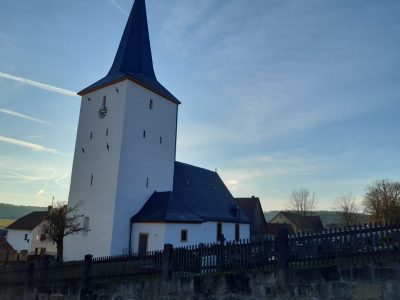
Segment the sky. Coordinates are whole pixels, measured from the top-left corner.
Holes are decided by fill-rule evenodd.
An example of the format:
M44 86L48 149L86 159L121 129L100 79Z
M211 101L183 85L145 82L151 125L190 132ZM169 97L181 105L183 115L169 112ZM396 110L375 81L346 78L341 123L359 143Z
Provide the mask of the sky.
M158 80L181 101L178 120L177 160L217 171L235 197L259 196L265 211L285 209L291 190L306 188L315 193L319 209L333 209L336 198L350 194L360 202L367 186L377 179L400 180L400 0L348 0L170 0L166 1L146 0L154 67ZM35 0L0 1L0 202L21 205L47 206L53 201L67 201L80 105L76 92L88 86L104 76L110 68L132 5L133 0Z

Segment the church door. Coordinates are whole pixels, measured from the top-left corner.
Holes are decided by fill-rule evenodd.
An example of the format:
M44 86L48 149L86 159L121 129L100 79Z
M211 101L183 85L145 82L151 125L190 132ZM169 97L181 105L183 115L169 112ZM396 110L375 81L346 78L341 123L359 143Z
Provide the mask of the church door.
M140 232L139 237L138 254L142 256L142 255L146 255L148 247L148 234L146 233L141 233Z

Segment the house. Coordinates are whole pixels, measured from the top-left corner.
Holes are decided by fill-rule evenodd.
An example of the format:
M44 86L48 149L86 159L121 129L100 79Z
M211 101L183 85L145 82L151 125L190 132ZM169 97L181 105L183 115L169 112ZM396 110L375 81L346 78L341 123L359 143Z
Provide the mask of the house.
M82 259L85 254L91 254L96 257L161 250L166 242L176 246L207 242L215 242L222 239L250 238L250 226L247 218L236 205L233 198L217 173L187 164L176 162L176 146L178 106L182 103L157 80L153 67L145 4L145 0L136 0L132 9L112 66L106 76L78 93L82 97L80 114L75 148L68 203L71 207L81 203L78 214L81 218L83 229L80 233L67 236L64 241L64 260Z
M270 221L270 223L289 224L293 227L294 233L306 232L307 233L316 233L320 232L324 229L321 220L319 216L305 216L295 213L291 212L287 212L281 211Z
M234 199L236 203L245 214L251 222L250 233L251 231L251 238L255 238L264 236L267 226L261 204L259 198L253 196L249 198L236 198Z
M287 230L288 234L294 234L294 232L293 228L291 224L287 224L281 223L283 224L277 223L267 223L266 228L265 234L268 236L274 236L278 235L279 231L280 231L283 229Z
M43 231L43 226L46 222L47 211L38 211L36 212L32 212L18 219L7 227L8 230L6 239L13 249L17 251L21 251L26 250L30 254L43 254L56 255L56 247L52 241L48 240L46 235Z

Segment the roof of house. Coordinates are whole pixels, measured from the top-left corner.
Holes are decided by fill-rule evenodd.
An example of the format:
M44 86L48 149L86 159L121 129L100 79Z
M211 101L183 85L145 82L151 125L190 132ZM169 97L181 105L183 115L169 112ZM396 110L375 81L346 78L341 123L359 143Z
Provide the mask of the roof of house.
M47 215L47 211L35 211L37 212L32 212L18 219L5 228L9 229L28 230L30 230L34 229L34 228L45 220Z
M216 221L227 222L250 223L250 221L245 214L237 214L237 207L229 191L217 173L212 171L175 161L173 191L167 192L155 192L149 199L139 212L131 218L132 222L160 221L163 222L195 222Z
M283 229L287 229L288 230L288 234L293 234L294 232L293 228L291 224L272 223L267 223L266 225L266 229L265 233L268 234L273 235L277 235L279 231Z
M235 201L240 208L252 222L252 229L253 233L255 233L264 234L266 226L266 223L264 215L261 204L260 203L260 199L257 197L251 196L253 197L245 198L234 198Z
M13 248L4 237L0 237L0 250L11 251L15 250Z
M159 83L155 75L153 65L150 42L148 28L146 9L144 0L136 0L134 3L116 54L112 67L106 76L78 93L80 95L84 95L92 91L118 81L125 79L130 79L138 83L178 104L181 102L164 87Z
M7 234L7 229L0 229L0 238L3 237L5 237Z
M293 225L295 225L298 229L303 230L312 230L316 232L324 230L323 229L323 225L321 220L319 216L304 216L296 213L288 212L281 212L277 215L281 214L291 221Z

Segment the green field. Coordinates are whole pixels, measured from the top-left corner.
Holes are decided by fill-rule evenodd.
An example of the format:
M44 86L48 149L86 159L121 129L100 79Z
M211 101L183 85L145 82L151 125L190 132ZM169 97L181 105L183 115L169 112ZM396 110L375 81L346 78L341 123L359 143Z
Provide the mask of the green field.
M0 219L0 229L4 228L16 220L12 219Z

